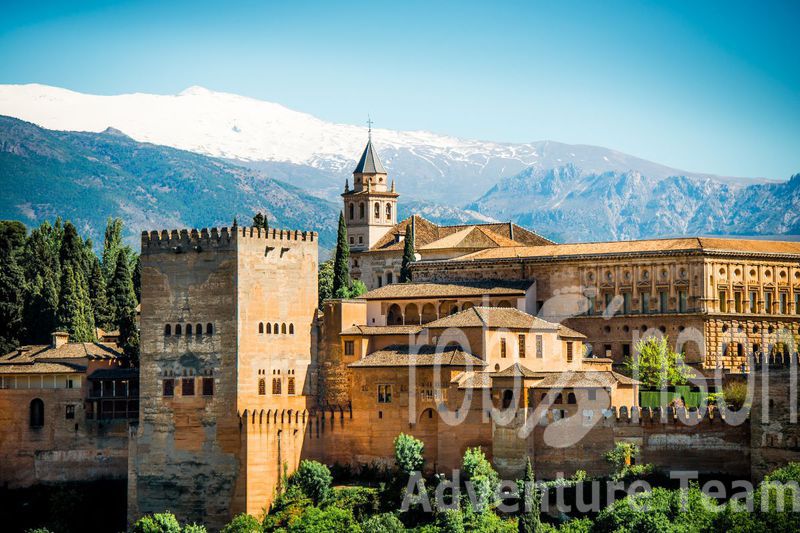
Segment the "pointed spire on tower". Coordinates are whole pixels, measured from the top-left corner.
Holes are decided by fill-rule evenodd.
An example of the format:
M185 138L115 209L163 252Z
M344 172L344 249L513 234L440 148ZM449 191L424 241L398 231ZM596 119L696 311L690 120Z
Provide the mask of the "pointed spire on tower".
M344 191L345 193L349 192L349 181L346 177Z
M391 192L395 192L395 184L394 179L392 179L391 188Z

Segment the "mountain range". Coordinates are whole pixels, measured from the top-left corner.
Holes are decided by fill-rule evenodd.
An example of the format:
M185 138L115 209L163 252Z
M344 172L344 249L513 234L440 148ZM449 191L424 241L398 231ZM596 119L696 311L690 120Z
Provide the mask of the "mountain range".
M786 181L718 176L683 171L601 147L543 141L520 144L467 140L427 132L373 129L373 140L400 193L400 215L417 212L437 222L458 223L486 220L513 220L557 241L609 240L691 234L800 235L800 176ZM193 87L175 95L129 94L113 96L96 96L36 84L32 85L0 85L0 112L53 130L88 132L75 135L85 150L86 138L94 136L94 149L118 151L106 140L120 133L106 132L109 127L125 134L127 143L140 143L148 153L160 152L159 165L178 160L187 165L172 174L167 186L152 173L136 176L143 191L154 184L180 190L192 182L193 164L202 167L199 173L215 169L214 178L232 182L228 209L242 214L256 205L269 209L271 200L259 187L275 187L282 199L307 204L306 210L276 209L274 217L282 221L295 212L295 220L302 223L303 213L326 212L324 216L308 220L317 230L322 220L332 220L339 209L340 195L367 138L366 128L328 122L274 103ZM134 195L118 200L134 224L157 222L190 225L193 210L180 209L177 198L143 197L139 210L133 204ZM144 171L133 161L124 162L112 155L110 161L133 173ZM37 203L20 197L13 206ZM203 213L207 225L219 221L208 219L214 210Z

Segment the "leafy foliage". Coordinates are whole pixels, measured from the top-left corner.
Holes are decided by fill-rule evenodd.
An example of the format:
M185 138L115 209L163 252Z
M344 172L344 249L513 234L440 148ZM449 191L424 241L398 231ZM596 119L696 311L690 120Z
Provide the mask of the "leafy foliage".
M318 306L321 310L324 301L333 298L333 282L334 278L333 261L334 260L330 259L321 263L320 262L318 273Z
M286 529L290 532L318 533L339 532L349 532L358 533L360 529L353 516L352 512L334 506L330 506L324 509L318 507L312 506L306 508L301 515L290 520Z
M394 513L385 513L375 515L369 518L361 524L361 530L365 533L402 533L407 530Z
M296 471L292 475L289 479L289 486L298 486L303 492L307 496L316 504L326 501L331 496L331 489L332 477L330 471L327 466L316 461L308 460L303 460Z
M535 479L530 458L527 456L526 461L525 473L522 481L520 493L520 515L518 519L518 529L519 533L536 533L539 529L541 524L540 517L540 508L541 502L538 489L535 484Z
M254 517L246 513L242 513L238 515L228 524L221 530L221 533L261 533L262 527L258 520Z
M400 283L406 283L411 281L411 264L415 261L414 246L415 240L413 224L408 224L404 241L404 250L402 258L400 277Z
M671 490L656 488L651 491L630 496L617 501L601 511L595 522L593 531L602 532L619 532L706 531L713 531L713 524L718 506L713 499L705 495L696 487L691 487L687 490Z
M334 257L333 276L333 294L335 298L349 298L349 293L351 281L349 273L349 245L347 235L347 228L345 223L344 214L340 211L339 218L336 249Z
M484 453L480 447L466 449L462 462L462 470L466 480L472 483L477 501L478 507L477 511L484 510L493 506L497 503L497 490L499 482L499 477L497 473L486 458Z
M132 533L181 533L181 528L175 516L171 512L167 512L144 516L137 521L133 526L131 530Z
M379 492L376 488L356 486L350 486L348 487L340 487L333 490L333 496L330 504L346 510L350 510L358 521L363 521L379 512L380 508L380 496Z
M421 471L424 464L423 452L424 450L424 443L420 440L410 435L401 432L394 440L395 460L399 469L407 475Z
M669 386L684 385L693 374L693 370L684 363L682 354L675 353L670 347L666 336L660 338L654 336L641 339L635 347L634 353L629 356L624 363L626 372L631 376L639 380L642 384L642 389L659 390Z

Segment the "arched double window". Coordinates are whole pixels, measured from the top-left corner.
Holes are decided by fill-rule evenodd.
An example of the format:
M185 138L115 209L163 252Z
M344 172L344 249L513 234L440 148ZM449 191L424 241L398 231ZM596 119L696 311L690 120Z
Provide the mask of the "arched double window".
M377 202L375 202L374 207L374 218L377 219L375 220L380 219L380 204Z
M44 403L40 398L35 398L30 402L29 411L29 424L31 428L40 428L44 426Z
M387 221L390 221L392 218L392 207L391 203L387 203L386 206L385 213L386 211L386 217Z

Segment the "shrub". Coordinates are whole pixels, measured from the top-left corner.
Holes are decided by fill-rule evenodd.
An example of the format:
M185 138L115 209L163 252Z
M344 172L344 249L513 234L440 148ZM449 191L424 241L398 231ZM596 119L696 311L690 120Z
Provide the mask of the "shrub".
M305 509L301 515L290 520L287 529L290 532L318 533L339 532L349 532L358 533L360 529L353 516L352 512L333 506L328 507L324 510L313 506Z
M465 531L463 515L460 510L455 509L451 509L439 513L437 517L437 525L442 533L464 533Z
M361 530L365 533L404 533L406 530L401 521L393 513L385 513L381 514L375 515L365 521L361 525Z
M264 518L263 527L265 531L272 531L276 529L285 527L292 519L301 515L306 508L312 506L313 502L308 498L298 486L290 486L285 492L277 497L273 502L269 512Z
M468 448L465 452L462 462L462 470L466 480L472 483L477 501L478 507L477 512L489 506L494 506L497 502L497 489L499 482L499 477L497 473L486 458L480 447Z
M132 533L181 533L181 528L175 516L171 512L167 512L144 516L135 523L132 529Z
M403 472L409 475L413 472L417 472L421 471L424 464L423 452L424 450L424 443L418 439L404 433L402 433L394 439L395 458L398 468Z
M693 370L684 363L682 354L675 353L669 346L668 337L645 337L638 342L633 353L624 361L625 373L637 379L641 382L643 390L659 390L669 386L684 385L693 374Z
M298 468L289 479L289 486L299 486L306 495L316 504L323 502L331 495L331 489L332 477L328 467L316 461L302 460Z
M722 399L727 407L734 410L740 410L745 404L747 400L748 387L746 382L740 381L732 381L723 386Z
M52 533L49 529L45 528L35 528L31 529L27 529L25 533Z
M653 471L652 465L647 464L641 465L632 464L640 455L640 449L635 443L627 442L617 442L614 448L605 454L605 458L614 468L614 472L611 477L616 481L633 477L640 477L650 473Z
M599 513L593 528L594 532L639 531L655 532L660 531L710 531L719 508L714 500L704 494L694 485L687 490L672 490L657 488L652 491L629 496L613 503Z
M182 533L207 533L205 526L193 523L191 524L187 524L182 528Z
M221 533L261 533L262 527L258 520L250 514L242 513L238 515L228 524L221 530Z
M343 487L334 489L330 504L345 510L350 510L358 521L362 521L373 515L377 514L380 509L380 495L377 489L365 487Z

